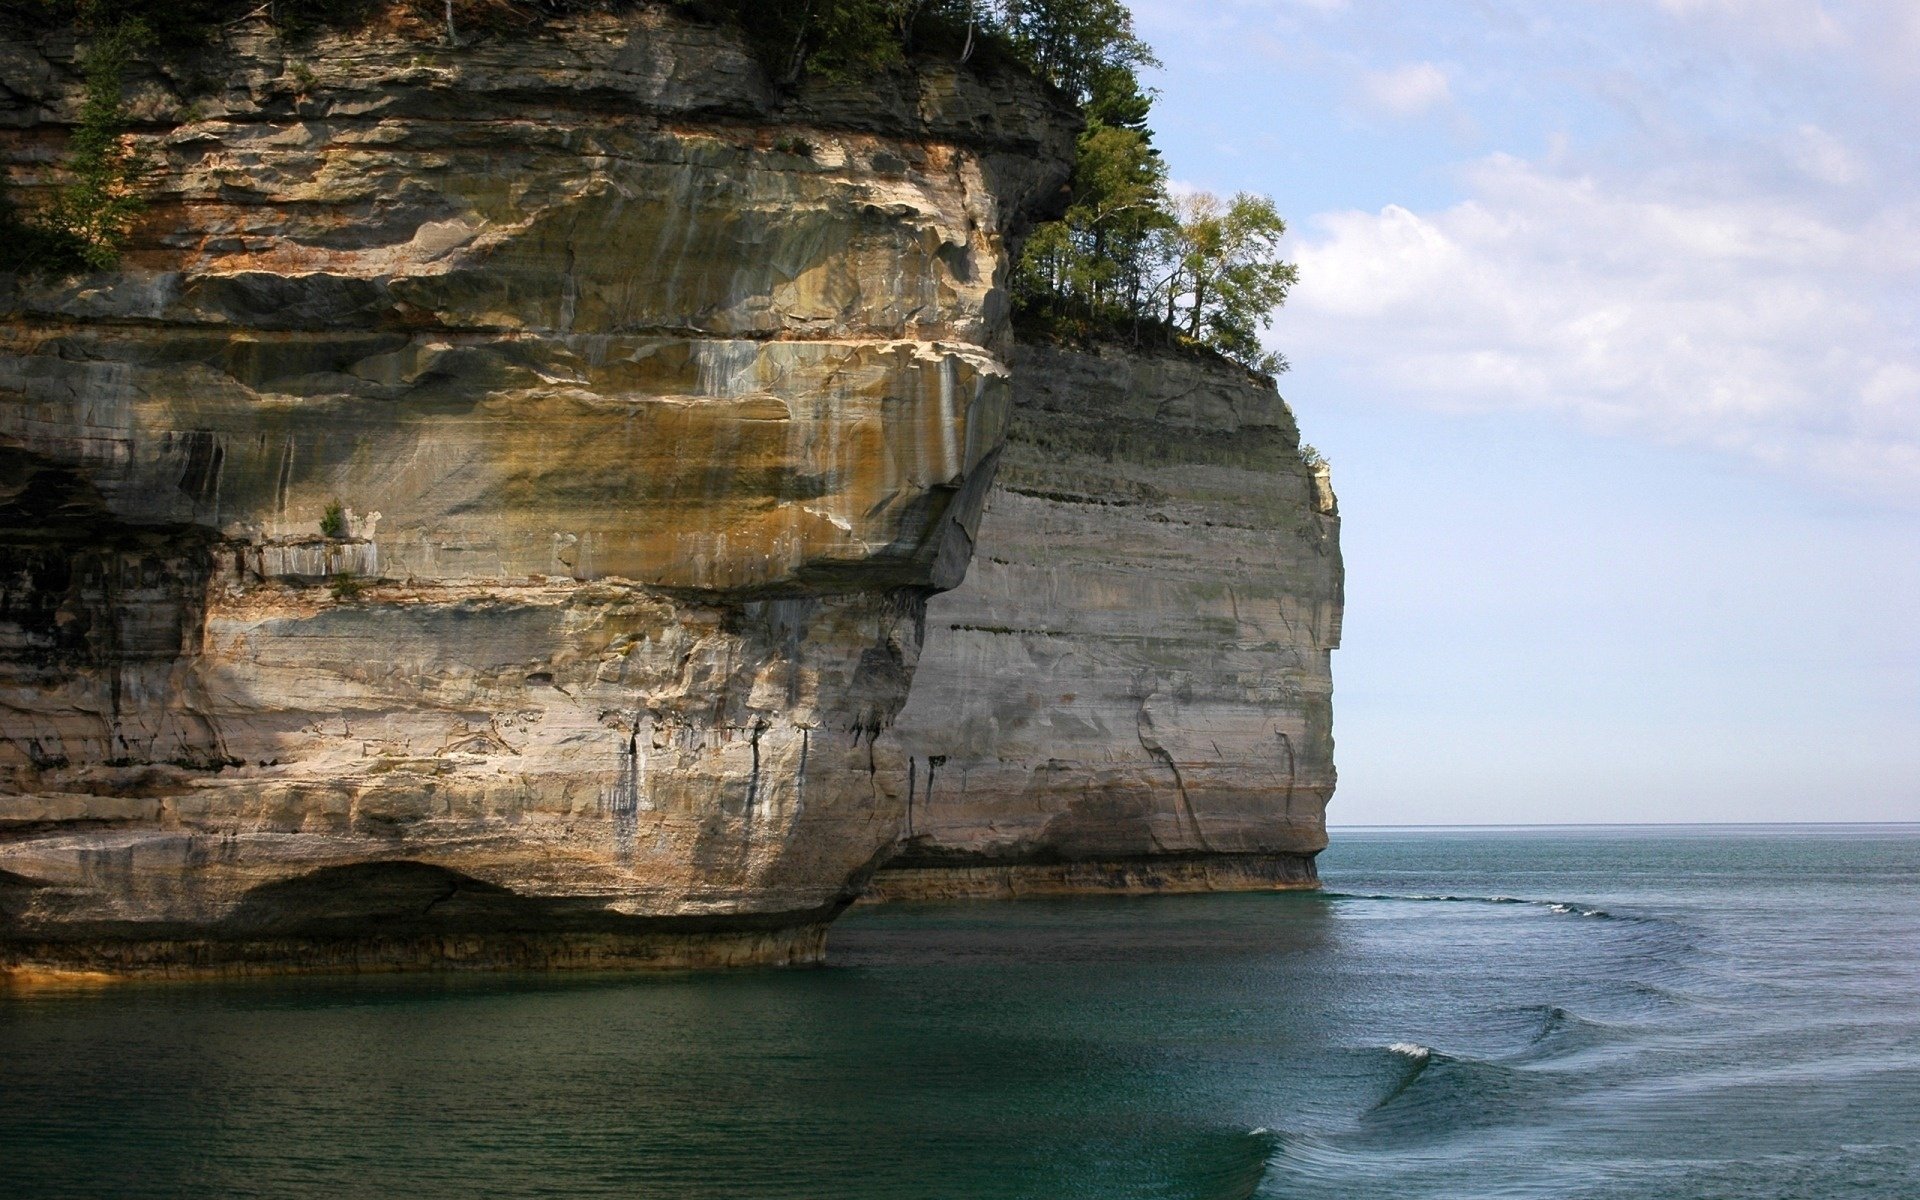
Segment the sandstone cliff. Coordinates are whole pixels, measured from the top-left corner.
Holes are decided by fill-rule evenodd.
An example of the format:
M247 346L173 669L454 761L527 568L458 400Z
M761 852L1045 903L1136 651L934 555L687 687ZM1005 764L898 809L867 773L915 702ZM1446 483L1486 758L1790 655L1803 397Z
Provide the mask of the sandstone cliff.
M448 48L369 35L330 35L294 48L244 24L213 54L142 71L132 91L155 198L119 271L66 280L0 277L0 964L162 969L762 961L816 957L822 929L896 840L911 773L885 730L909 693L928 593L960 579L1007 416L1004 286L1010 239L1064 181L1076 118L1023 79L928 66L856 88L781 96L723 31L646 10L568 18L525 38ZM0 152L26 198L47 185L80 100L71 38L0 46Z
M1311 886L1313 854L1325 846L1323 811L1333 787L1329 657L1339 642L1343 589L1337 513L1325 466L1303 462L1294 418L1270 381L1227 362L1109 348L1092 353L1024 346L1014 358L1015 402L1008 442L978 532L973 567L962 585L929 603L927 639L909 701L891 735L906 756L909 809L898 854L873 882L875 898Z

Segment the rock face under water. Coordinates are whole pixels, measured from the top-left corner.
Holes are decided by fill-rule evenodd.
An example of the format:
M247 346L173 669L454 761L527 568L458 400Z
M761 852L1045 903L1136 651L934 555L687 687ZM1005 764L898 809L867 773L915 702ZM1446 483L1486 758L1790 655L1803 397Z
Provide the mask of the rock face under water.
M1095 352L1023 347L1014 359L1015 401L1010 431L965 583L929 602L926 641L908 704L891 734L907 760L908 812L898 853L872 883L873 898L1312 886L1312 855L1325 846L1324 809L1334 786L1329 653L1338 645L1344 592L1336 509L1325 466L1303 462L1295 419L1269 380L1226 362L1108 348Z
M1076 119L1024 79L928 66L855 89L782 96L722 31L644 10L568 18L524 38L446 48L373 35L330 36L296 50L244 26L214 58L145 72L131 91L158 191L119 271L66 280L0 278L0 965L152 970L793 961L818 957L821 930L895 842L909 774L883 733L909 694L928 593L960 579L1008 414L1004 287L1011 239L1064 182ZM23 200L42 194L80 101L70 39L0 52L0 145Z

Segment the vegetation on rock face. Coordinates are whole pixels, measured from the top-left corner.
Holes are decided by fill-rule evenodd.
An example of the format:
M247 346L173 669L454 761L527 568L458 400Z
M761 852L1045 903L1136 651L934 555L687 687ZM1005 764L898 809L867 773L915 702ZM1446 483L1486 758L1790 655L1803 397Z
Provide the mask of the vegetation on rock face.
M92 27L88 43L80 58L85 82L84 100L64 165L68 181L44 210L29 215L20 211L0 179L0 270L65 272L110 268L117 260L135 217L145 207L136 185L142 161L126 135L128 120L121 93L125 69L133 55L153 40L149 27L139 18L123 18Z
M343 504L335 499L327 505L319 524L322 536L331 539L341 539L347 535L347 523Z
M733 24L779 82L792 83L809 72L862 76L922 53L964 52L983 46L1001 23L998 7L1039 9L1044 15L1085 5L1089 0L977 0L516 0L0 0L0 26L30 27L72 23L100 28L137 20L168 46L202 45L217 38L227 27L261 19L292 35L329 27L375 26L400 35L435 38L457 44L469 37L531 31L546 19L568 13L666 7L709 22ZM1043 50L1059 59L1059 70L1072 71L1078 50L1047 21L1030 21L1037 36L1053 35Z

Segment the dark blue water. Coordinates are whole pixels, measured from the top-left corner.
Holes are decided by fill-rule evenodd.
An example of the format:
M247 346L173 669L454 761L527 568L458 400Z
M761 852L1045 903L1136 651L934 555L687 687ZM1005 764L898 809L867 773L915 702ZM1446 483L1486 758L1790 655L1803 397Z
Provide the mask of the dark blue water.
M0 997L0 1196L370 1197L569 1196L676 1197L1911 1197L1920 1196L1920 828L1341 833L1322 862L1328 893L943 906L858 912L836 927L828 970L641 978L421 978L113 988L101 993Z

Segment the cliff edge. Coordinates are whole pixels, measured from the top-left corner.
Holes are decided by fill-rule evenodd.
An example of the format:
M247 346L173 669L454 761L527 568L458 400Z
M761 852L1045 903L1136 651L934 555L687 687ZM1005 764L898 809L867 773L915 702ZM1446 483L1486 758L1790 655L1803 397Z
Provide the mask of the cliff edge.
M909 702L891 734L907 764L908 809L897 854L873 880L874 899L1314 887L1313 855L1325 846L1324 809L1334 787L1330 654L1339 644L1344 589L1337 508L1325 465L1303 455L1294 417L1269 378L1213 356L1021 345L1013 358L1015 400L1008 441L978 532L973 565L963 585L930 601L927 638Z

